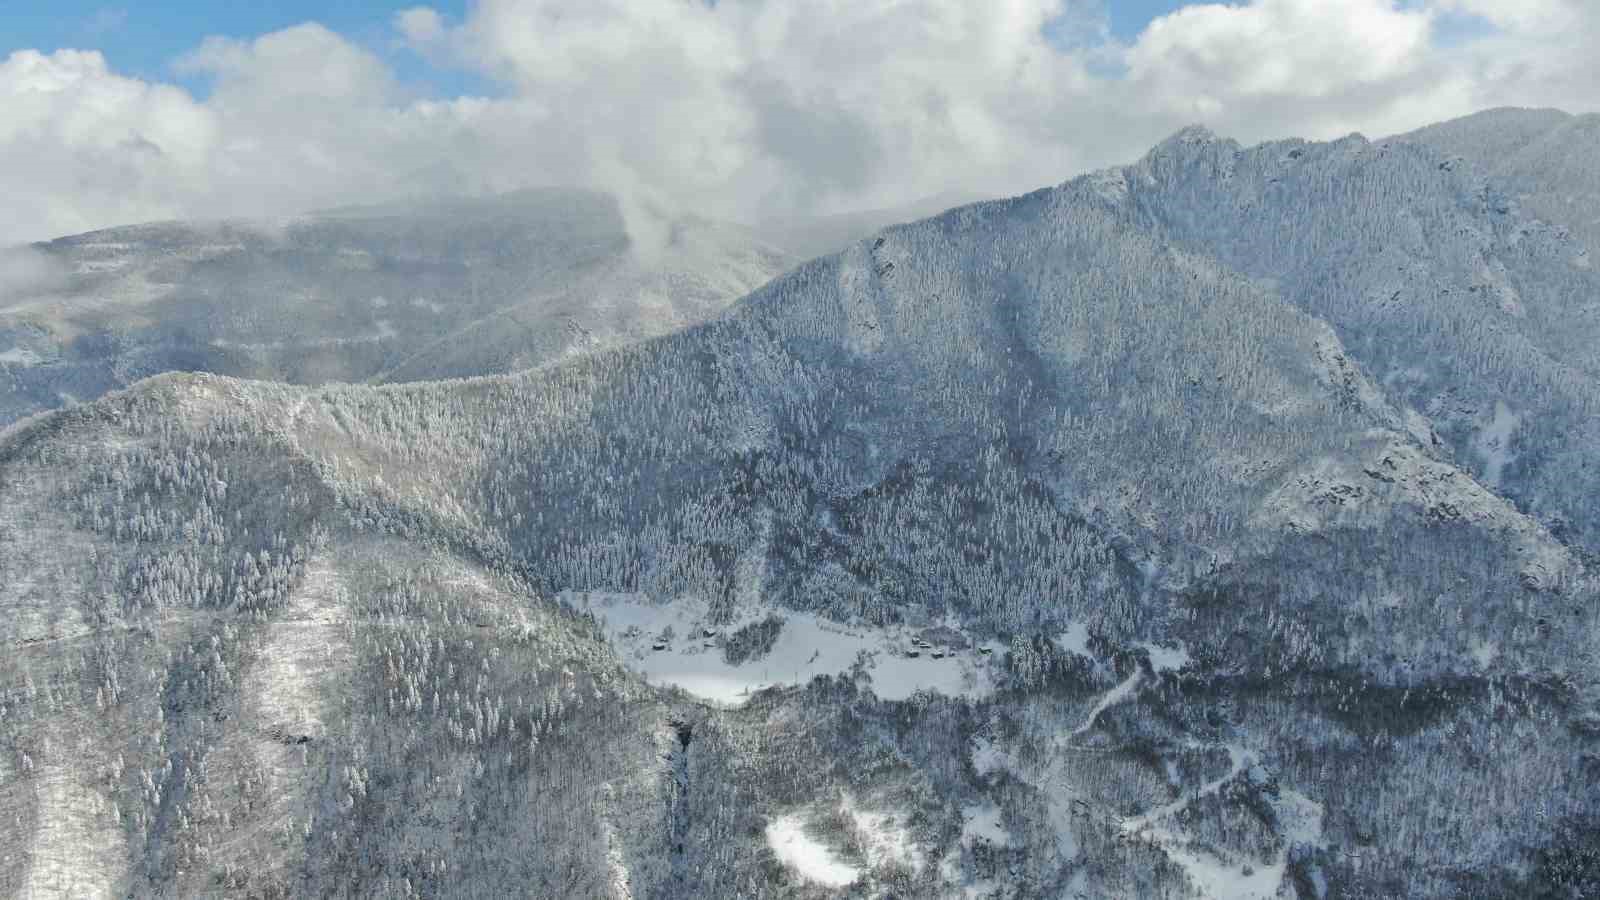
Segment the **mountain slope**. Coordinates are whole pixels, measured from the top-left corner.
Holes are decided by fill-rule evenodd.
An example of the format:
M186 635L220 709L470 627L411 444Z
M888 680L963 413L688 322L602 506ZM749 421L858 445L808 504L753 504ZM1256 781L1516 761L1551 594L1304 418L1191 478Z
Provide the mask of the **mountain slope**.
M1186 131L1135 167L897 227L780 276L710 323L516 375L439 383L301 388L205 376L170 376L0 433L0 621L18 653L4 673L5 808L20 825L7 883L48 891L70 857L107 893L328 892L353 884L439 897L526 889L569 896L944 896L1506 896L1587 884L1581 836L1600 816L1591 770L1599 715L1597 587L1577 548L1474 474L1345 320L1290 251L1200 249L1223 241L1192 214L1221 191L1195 179L1236 151ZM1583 407L1569 351L1550 343L1523 410L1552 415ZM1450 266L1474 253L1517 273L1521 251L1435 229L1423 241ZM1343 232L1343 208L1303 185L1303 207L1275 200L1314 236ZM1493 217L1467 193L1420 187L1448 223ZM1389 195L1387 178L1348 179L1356 210ZM1499 363L1449 368L1477 391L1498 384ZM1515 282L1533 320L1563 301ZM1339 143L1311 149L1329 167L1362 155ZM1251 268L1278 259L1276 284Z
M1491 110L1406 133L1400 139L1428 145L1450 156L1450 164L1467 163L1539 218L1570 230L1588 252L1586 263L1593 265L1600 252L1600 162L1600 114L1570 115L1558 110L1504 108Z
M1422 415L1459 464L1558 530L1570 530L1589 553L1600 549L1600 470L1590 464L1600 429L1600 279L1566 231L1530 216L1478 172L1454 168L1432 147L1400 140L1373 144L1355 135L1333 143L1275 142L1248 149L1200 130L1189 130L1162 144L1135 166L1098 175L1101 196L1174 242L1250 276L1334 327L1350 354L1403 409Z

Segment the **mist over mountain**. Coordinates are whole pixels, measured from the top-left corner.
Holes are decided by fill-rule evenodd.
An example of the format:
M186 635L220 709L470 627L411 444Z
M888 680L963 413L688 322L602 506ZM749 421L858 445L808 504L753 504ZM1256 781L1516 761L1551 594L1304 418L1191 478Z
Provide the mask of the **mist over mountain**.
M994 198L959 192L945 192L900 206L821 216L774 218L762 221L752 226L756 233L771 244L785 249L802 260L840 251L851 242L888 226L929 217L955 207Z
M737 226L690 218L658 223L662 245L644 259L614 198L594 192L546 189L490 197L343 208L276 222L159 223L110 229L10 250L0 264L0 423L72 402L86 401L143 377L168 371L196 371L309 384L461 377L519 370L701 322L792 264L794 260Z
M1197 127L1176 134L1133 164L883 230L772 279L717 316L585 352L541 351L537 369L440 382L475 345L518 353L518 334L488 318L435 349L371 363L407 384L311 386L170 373L0 431L0 733L0 879L7 893L53 895L724 897L1575 897L1600 885L1600 510L1594 501L1600 432L1599 277L1573 227L1534 213L1495 176L1422 139L1234 144ZM562 226L544 260L605 253ZM1521 146L1521 135L1477 136L1475 147Z

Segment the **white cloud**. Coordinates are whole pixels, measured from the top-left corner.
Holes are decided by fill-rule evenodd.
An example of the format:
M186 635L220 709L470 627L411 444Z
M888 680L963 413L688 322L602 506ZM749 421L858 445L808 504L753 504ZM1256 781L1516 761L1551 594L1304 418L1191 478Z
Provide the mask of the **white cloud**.
M1600 6L1591 0L1435 0L1441 9L1478 16L1499 28L1498 33L1466 47L1461 51L1462 80L1470 84L1472 101L1477 106L1508 105L1553 106L1576 112L1594 111L1600 99Z
M209 38L196 50L177 61L179 71L214 75L222 105L262 101L274 107L290 102L335 100L380 103L393 97L394 83L385 65L373 55L353 45L321 25L308 23L277 31L248 42L218 37Z
M0 202L7 210L0 218L0 244L93 228L120 221L186 212L186 184L200 171L216 134L214 116L178 88L141 82L112 74L100 53L65 50L47 56L27 50L12 53L0 68L0 182Z
M9 300L22 299L55 289L66 282L68 274L62 266L49 256L30 247L0 248L0 310Z
M395 27L411 44L426 45L438 40L444 34L445 26L443 18L433 9L426 7L413 7L401 11L395 15Z
M1193 5L1152 21L1127 56L1135 79L1160 88L1160 95L1171 99L1196 89L1215 95L1241 97L1284 95L1319 100L1362 85L1381 84L1404 76L1428 60L1429 16L1425 11L1401 11L1386 0L1347 0L1337 4L1319 0L1261 0L1249 6Z
M1393 132L1496 104L1555 105L1586 112L1600 99L1600 68L1587 48L1600 44L1600 7L1585 0L1258 0L1240 5L1195 4L1158 19L1127 46L1104 33L1101 0L599 0L480 0L460 22L418 6L394 17L395 35L436 63L474 69L502 83L502 96L438 101L409 97L381 59L318 25L304 25L249 40L210 39L179 61L180 68L215 79L209 98L118 75L94 52L13 53L0 66L0 194L11 207L0 221L0 244L163 216L260 216L417 194L488 191L551 183L603 185L623 192L635 236L650 246L651 222L679 207L730 217L885 206L948 190L1015 192L1062 180L1088 167L1129 160L1178 126L1199 120L1241 139ZM1491 37L1447 47L1435 38L1443 14L1479 16L1497 27Z

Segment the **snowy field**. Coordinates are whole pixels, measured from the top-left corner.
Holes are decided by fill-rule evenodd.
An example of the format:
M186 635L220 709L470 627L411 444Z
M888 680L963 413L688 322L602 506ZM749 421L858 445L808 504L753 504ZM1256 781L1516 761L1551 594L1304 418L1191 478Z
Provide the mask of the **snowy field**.
M859 663L870 681L870 689L881 699L903 700L922 690L953 696L986 697L995 689L995 666L1004 649L998 642L974 643L969 637L942 643L936 635L961 632L957 622L944 622L930 628L897 627L883 628L835 623L807 613L763 607L742 610L734 623L710 625L706 603L686 597L660 605L640 595L566 592L560 598L574 609L592 611L604 625L623 662L653 683L677 686L700 698L732 706L743 704L753 693L770 686L803 684L819 674L845 674ZM770 614L783 618L782 630L768 653L737 665L726 662L721 642L740 627L765 619ZM928 634L924 647L913 643Z

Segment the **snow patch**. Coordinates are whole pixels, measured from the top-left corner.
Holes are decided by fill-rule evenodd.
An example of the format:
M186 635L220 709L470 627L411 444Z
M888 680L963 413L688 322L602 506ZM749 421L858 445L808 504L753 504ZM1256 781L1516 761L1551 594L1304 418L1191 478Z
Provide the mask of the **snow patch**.
M27 367L38 365L42 360L37 354L28 348L20 347L14 347L4 351L0 351L0 364L6 364Z
M1009 754L992 738L982 735L975 737L971 754L973 766L979 776L985 776L993 772L1011 769Z
M254 665L245 671L242 691L264 729L263 739L270 744L303 737L322 738L328 711L327 690L349 653L343 633L347 586L329 558L317 557L309 563L302 581L291 596L282 615L271 628Z
M876 867L888 862L902 865L919 872L925 864L925 857L900 819L892 813L868 811L857 807L852 799L846 795L842 808L855 824L862 839L863 848L870 866Z
M1286 866L1281 863L1268 866L1254 866L1248 862L1240 863L1191 844L1178 845L1170 835L1164 833L1156 836L1168 858L1183 868L1190 881L1203 896L1215 900L1268 900L1277 896Z
M842 674L858 667L871 690L882 700L903 700L922 690L953 696L985 697L993 692L997 678L993 662L977 648L935 647L915 648L911 628L882 628L834 623L811 614L766 607L747 607L734 622L711 625L707 603L695 598L682 598L659 605L639 595L565 592L560 597L574 609L591 611L604 622L610 639L625 664L651 682L676 686L703 699L732 706L746 702L751 694L772 686L804 684L819 674ZM774 646L764 656L735 665L727 662L719 642L720 636L772 614L785 620ZM983 645L993 655L1004 646L993 642Z
M961 844L969 847L980 841L999 847L1009 846L1011 836L1003 825L1001 809L993 804L976 804L963 807L963 828L961 836Z
M1511 439L1521 422L1521 417L1517 415L1502 401L1496 401L1494 417L1490 424L1480 430L1474 446L1475 451L1484 463L1485 482L1494 488L1499 489L1503 468L1517 458L1511 451Z
M1301 845L1319 847L1324 846L1323 827L1324 809L1322 805L1293 790L1280 789L1277 797L1270 800L1280 826L1282 835L1288 846Z
M631 873L628 868L621 843L610 821L602 821L602 831L607 849L606 857L612 898L616 900L634 900L631 885Z
M1499 648L1497 642L1475 639L1470 650L1472 656L1481 668L1487 669L1499 655Z
M857 880L863 874L859 868L839 860L832 850L806 833L802 817L797 814L790 814L774 820L768 824L765 833L768 844L781 862L794 870L803 878L828 887L843 888Z
M1094 655L1090 651L1088 646L1089 634L1087 626L1083 623L1073 622L1064 631L1052 638L1052 642L1062 651L1093 659Z
M1093 728L1098 718L1105 710L1126 700L1133 695L1142 680L1143 674L1141 669L1135 668L1132 675L1103 695L1081 724L1071 733L1071 737L1078 738Z
M1125 202L1129 195L1129 185L1125 171L1121 168L1114 168L1091 173L1089 177L1089 184L1094 193L1109 204L1115 206Z
M117 896L118 862L125 858L126 848L121 829L116 827L110 803L96 790L81 783L68 767L50 766L35 777L39 817L32 838L32 861L20 897L110 898Z
M1269 778L1252 753L1237 744L1226 745L1231 764L1225 774L1204 784L1192 794L1123 822L1121 828L1124 834L1141 836L1157 846L1175 863L1182 867L1191 883L1202 896L1216 900L1259 900L1278 897L1286 873L1290 848L1298 846L1324 847L1322 805L1295 791L1280 788L1276 795L1262 794L1273 810L1283 845L1270 863L1250 859L1231 851L1203 845L1182 835L1178 817L1195 799L1216 793L1226 784L1247 770L1252 782L1260 788Z
M1145 642L1137 645L1147 651L1153 670L1158 674L1171 671L1176 672L1189 665L1192 660L1184 646L1180 643L1174 648L1163 647L1153 643Z

